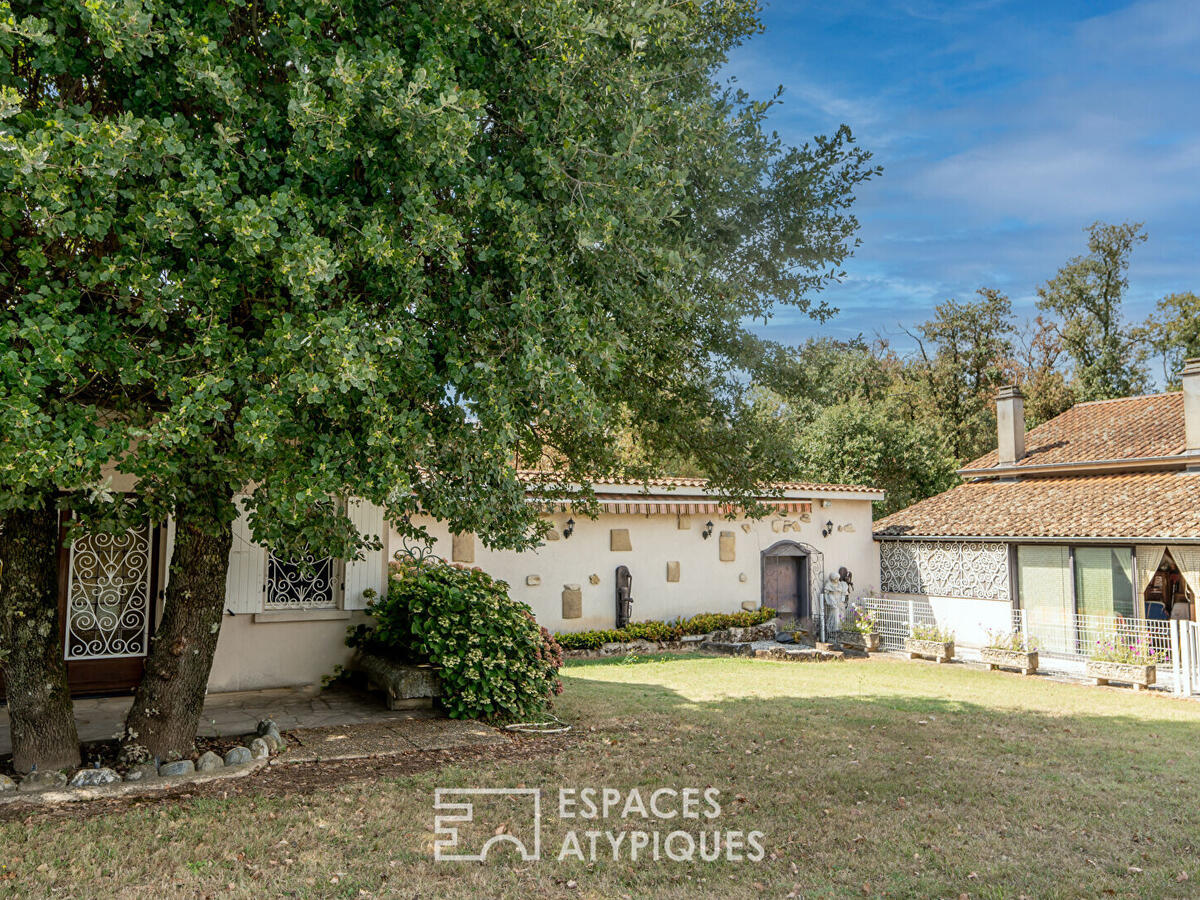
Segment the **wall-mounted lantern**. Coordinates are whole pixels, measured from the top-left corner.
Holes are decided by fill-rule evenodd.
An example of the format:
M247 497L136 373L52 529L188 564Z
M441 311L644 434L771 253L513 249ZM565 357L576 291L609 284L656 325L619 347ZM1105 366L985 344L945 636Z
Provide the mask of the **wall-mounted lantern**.
M707 540L713 532L714 524L711 520L706 523L701 535L703 539Z
M570 517L567 521L563 530L563 539L569 539L573 533L575 525L574 519Z
M827 538L831 535L834 530L834 523L831 521L827 521L827 522L822 530L822 536Z

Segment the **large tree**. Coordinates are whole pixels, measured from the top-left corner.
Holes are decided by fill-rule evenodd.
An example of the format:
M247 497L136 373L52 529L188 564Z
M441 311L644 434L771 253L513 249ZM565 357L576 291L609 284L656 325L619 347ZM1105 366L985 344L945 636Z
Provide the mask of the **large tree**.
M915 335L919 357L913 371L923 388L923 394L945 427L952 453L960 461L966 461L992 446L995 430L994 397L1005 378L1005 365L1012 353L1013 325L1011 303L1007 296L993 289L982 288L974 300L963 302L952 299L937 305L933 318L921 324Z
M234 496L249 485L254 535L283 554L304 546L351 554L363 543L330 498L350 493L382 504L400 527L418 507L497 546L536 542L539 526L514 461L553 458L560 469L549 490L622 470L619 429L634 428L651 460L685 455L735 499L775 474L742 396L746 375L768 370L775 349L750 337L744 325L782 303L824 315L813 295L839 274L858 225L848 211L855 185L875 172L846 129L798 148L784 146L762 126L770 106L715 83L729 49L759 28L754 2L636 4L598 10L563 0L327 4L258 0L239 5L145 0L136 4L25 3L14 5L16 53L0 67L0 85L15 104L5 135L18 235L4 252L38 257L11 289L33 295L48 278L110 312L122 332L146 344L126 415L136 443L121 465L140 479L135 515L175 519L179 533L164 615L127 727L130 750L162 756L185 751L192 740L219 626ZM80 501L97 520L119 515ZM22 200L37 190L48 198L35 207Z
M1087 401L1126 396L1144 391L1148 385L1141 344L1136 333L1124 319L1122 306L1128 285L1127 271L1134 247L1148 238L1140 223L1106 224L1097 222L1088 227L1088 253L1070 259L1056 275L1038 289L1038 309L1053 316L1072 369L1072 390L1078 400Z
M1164 383L1174 389L1180 388L1180 374L1185 360L1200 356L1200 296L1192 292L1178 292L1163 297L1158 303L1154 314L1149 317L1138 334L1161 360Z

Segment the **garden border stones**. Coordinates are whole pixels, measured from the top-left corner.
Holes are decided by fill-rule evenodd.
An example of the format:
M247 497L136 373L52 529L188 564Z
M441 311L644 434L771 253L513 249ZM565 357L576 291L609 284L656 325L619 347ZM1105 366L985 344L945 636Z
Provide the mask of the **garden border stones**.
M195 763L190 759L165 762L159 765L149 762L132 767L124 779L112 768L80 768L69 777L60 771L32 772L19 782L0 775L0 806L21 802L45 805L113 798L164 791L186 785L244 777L271 763L271 755L287 747L274 721L267 719L258 724L259 736L249 743L260 746L263 754L257 757L249 747L238 746L227 752L224 759L212 751L203 752Z

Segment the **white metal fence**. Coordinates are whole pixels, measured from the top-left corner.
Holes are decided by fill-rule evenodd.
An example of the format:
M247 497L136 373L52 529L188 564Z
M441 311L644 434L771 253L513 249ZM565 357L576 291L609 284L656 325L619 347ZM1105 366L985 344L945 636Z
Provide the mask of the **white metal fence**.
M1110 643L1135 649L1161 666L1170 664L1174 654L1172 644L1170 622L1118 616L1113 617L1090 615L1062 615L1053 619L1023 610L1012 610L1012 630L1032 641L1039 654L1039 658L1074 660L1086 660L1100 646Z
M938 625L932 606L923 598L899 599L875 597L864 597L854 603L869 610L878 618L882 649L887 650L901 650L914 625Z
M1038 651L1040 667L1047 671L1083 675L1085 663L1099 644L1112 643L1138 649L1142 655L1151 656L1157 665L1157 682L1180 695L1200 695L1200 623L1088 615L1064 615L1051 618L1024 610L1012 610L1011 631L1022 634ZM901 650L914 625L939 625L929 601L919 597L902 599L865 596L855 603L871 611L877 618L882 650Z

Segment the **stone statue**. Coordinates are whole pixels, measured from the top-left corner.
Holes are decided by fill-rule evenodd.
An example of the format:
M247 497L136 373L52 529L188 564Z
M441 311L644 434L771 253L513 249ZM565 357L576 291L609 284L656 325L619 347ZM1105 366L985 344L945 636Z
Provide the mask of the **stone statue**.
M827 633L840 631L844 619L847 613L850 589L850 584L837 572L833 572L828 575L824 589L825 617Z

